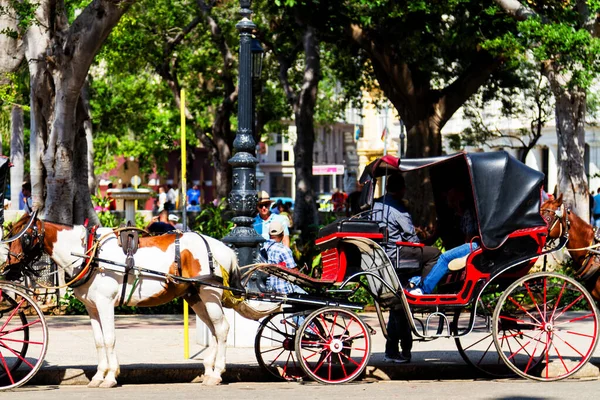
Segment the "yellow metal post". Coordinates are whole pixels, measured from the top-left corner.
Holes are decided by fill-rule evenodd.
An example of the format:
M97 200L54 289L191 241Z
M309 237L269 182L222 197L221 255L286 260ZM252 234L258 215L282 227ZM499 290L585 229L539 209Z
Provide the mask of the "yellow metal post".
M186 125L185 114L185 92L183 88L181 91L180 111L181 117L181 158L182 194L181 198L183 207L182 215L183 219L184 230L187 228L186 219L186 191L187 187L186 180L186 133L185 129ZM184 358L189 360L189 318L188 303L184 300L183 304L184 324Z

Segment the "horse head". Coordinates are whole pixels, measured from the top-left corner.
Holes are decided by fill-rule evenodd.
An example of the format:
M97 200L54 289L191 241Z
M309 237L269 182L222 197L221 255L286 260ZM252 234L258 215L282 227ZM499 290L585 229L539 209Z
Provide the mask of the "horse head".
M22 273L36 261L40 258L44 250L44 223L37 218L37 213L35 212L31 215L25 215L14 224L11 229L9 234L9 238L0 243L0 261L4 266L3 273L9 280L18 279Z
M568 234L568 241L566 245L574 264L575 275L578 279L582 280L591 291L592 296L598 301L600 301L600 260L596 248L600 242L600 238L596 237L594 228L569 209L565 208L561 194L557 199L550 199L543 203L540 210L543 217L547 221L549 231L548 235L549 239L557 238L564 233L564 229Z
M540 212L548 227L548 239L556 239L566 233L568 222L567 211L565 210L565 206L563 202L563 196L562 193L556 198L552 198L545 201L540 208Z

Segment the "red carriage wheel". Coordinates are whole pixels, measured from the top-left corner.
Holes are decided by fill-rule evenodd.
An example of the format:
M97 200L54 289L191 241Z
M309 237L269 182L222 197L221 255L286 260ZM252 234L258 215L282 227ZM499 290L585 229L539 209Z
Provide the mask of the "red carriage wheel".
M585 365L593 354L598 340L598 314L591 296L586 289L572 278L555 273L542 272L523 277L512 284L502 295L494 312L493 334L496 347L503 360L514 372L523 377L543 381L550 381L562 379L572 375Z
M0 302L0 389L12 389L23 385L35 375L42 365L47 349L47 326L42 311L36 303L26 292L23 288L11 284L1 283L0 288L1 297Z
M365 323L353 312L338 307L327 307L315 311L308 316L302 324L296 336L295 343L296 350L300 364L307 375L314 380L322 383L331 384L349 382L358 377L365 369L369 361L371 348L371 340L369 331Z
M498 285L491 285L485 289L477 303L476 313L474 317L472 330L468 332L470 322L471 312L456 311L452 324L455 334L465 336L455 337L455 342L460 355L466 363L478 371L487 376L494 378L506 378L516 375L504 362L496 350L492 329L492 320L494 308L497 303L503 289L499 288Z
M301 380L305 376L306 376L298 361L295 349L295 335L298 327L303 321L308 312L300 313L282 312L269 315L261 323L258 329L255 340L255 354L258 362L261 368L276 378L291 381Z

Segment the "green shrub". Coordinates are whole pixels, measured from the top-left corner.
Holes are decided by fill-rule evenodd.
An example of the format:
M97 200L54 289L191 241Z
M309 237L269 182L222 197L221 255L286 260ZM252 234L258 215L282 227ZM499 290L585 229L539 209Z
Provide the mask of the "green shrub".
M212 203L208 203L204 205L201 212L196 218L196 231L205 235L215 238L220 239L226 236L230 232L234 225L232 221L226 218L227 215L226 210L226 199L222 199L216 206Z

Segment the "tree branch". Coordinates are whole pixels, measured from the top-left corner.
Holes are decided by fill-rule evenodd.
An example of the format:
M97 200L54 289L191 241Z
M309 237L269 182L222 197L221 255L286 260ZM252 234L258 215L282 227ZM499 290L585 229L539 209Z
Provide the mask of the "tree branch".
M517 20L523 21L529 18L537 16L537 13L532 9L524 5L518 0L494 0L496 4L504 10L508 14Z
M475 57L467 69L451 84L442 90L442 94L438 103L438 107L436 111L442 127L450 118L464 103L467 99L477 92L482 85L488 80L493 72L500 66L501 62L485 52L479 52Z

